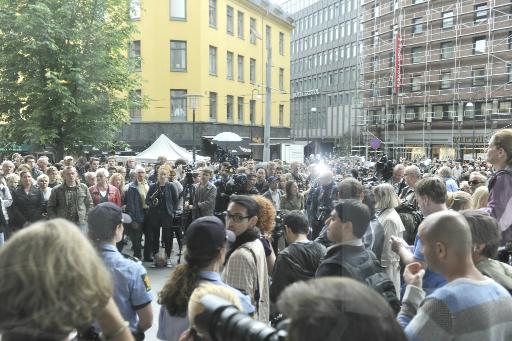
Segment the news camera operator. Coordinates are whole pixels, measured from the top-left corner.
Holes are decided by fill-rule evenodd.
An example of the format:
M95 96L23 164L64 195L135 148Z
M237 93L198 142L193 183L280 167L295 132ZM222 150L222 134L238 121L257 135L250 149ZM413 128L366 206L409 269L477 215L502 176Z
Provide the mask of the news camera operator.
M315 188L311 190L308 199L310 206L310 210L312 217L312 240L316 239L334 207L333 202L337 197L337 193L338 191L335 183L333 180L333 173L330 171L326 171L319 176L319 185Z
M214 215L223 220L223 212L227 210L228 205L230 196L227 194L228 190L228 183L230 179L230 174L233 173L233 168L229 162L223 162L220 166L219 173L217 179L214 183L217 189L216 197L215 202Z

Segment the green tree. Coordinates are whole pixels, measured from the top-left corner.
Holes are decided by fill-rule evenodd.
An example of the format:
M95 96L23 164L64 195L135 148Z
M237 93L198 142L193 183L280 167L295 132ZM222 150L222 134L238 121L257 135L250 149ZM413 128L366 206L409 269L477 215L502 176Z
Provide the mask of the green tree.
M88 144L99 147L108 146L115 138L121 127L129 118L127 109L130 101L129 91L137 87L139 81L136 74L132 73L130 63L140 62L126 58L129 40L135 29L129 15L129 0L0 0L0 118L5 123L1 132L2 139L20 143L25 142L54 148L58 158L62 157L65 151L79 150L81 144Z

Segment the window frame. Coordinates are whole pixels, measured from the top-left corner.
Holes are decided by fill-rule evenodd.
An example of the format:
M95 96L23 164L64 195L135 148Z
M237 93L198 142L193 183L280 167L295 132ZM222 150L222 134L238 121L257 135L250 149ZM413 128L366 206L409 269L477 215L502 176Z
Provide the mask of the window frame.
M187 14L188 16L187 9L187 0L170 0L169 7L169 16L170 20L175 21L187 21ZM179 1L183 3L183 5L184 17L179 17L173 16L173 8L172 4Z
M187 70L187 62L188 64L187 57L187 41L179 40L171 40L170 43L170 71L173 72L186 72ZM174 63L173 63L175 52L180 51L181 51L184 50L184 67L180 68L174 68ZM173 50L173 42L174 44L179 43L184 43L184 49L182 48L174 48Z
M175 121L178 120L186 120L187 118L187 109L188 111L187 102L187 90L185 89L170 89L170 116L171 120ZM184 115L174 115L174 113L177 109L181 109L184 110ZM181 94L179 95L173 96L173 92L181 92ZM174 108L175 105L179 105L178 106ZM174 102L174 101L178 101L179 103Z

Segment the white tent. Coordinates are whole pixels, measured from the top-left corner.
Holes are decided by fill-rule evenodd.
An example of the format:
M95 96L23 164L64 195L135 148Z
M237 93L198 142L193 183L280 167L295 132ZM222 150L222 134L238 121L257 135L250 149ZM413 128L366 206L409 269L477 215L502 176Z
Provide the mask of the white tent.
M193 159L192 153L181 147L168 138L166 135L162 134L154 141L152 145L145 150L135 156L135 159L140 162L156 162L159 156L166 156L168 160L175 161L180 158L184 159L191 162ZM200 156L196 154L196 161L201 160L209 160L209 157Z

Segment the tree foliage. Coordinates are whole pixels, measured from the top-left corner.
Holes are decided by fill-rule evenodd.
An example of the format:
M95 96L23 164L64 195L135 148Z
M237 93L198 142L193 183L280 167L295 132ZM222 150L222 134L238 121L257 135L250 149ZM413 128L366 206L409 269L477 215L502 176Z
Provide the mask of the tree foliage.
M78 149L81 143L96 146L108 145L114 139L120 128L129 118L127 110L129 90L135 88L138 80L131 71L126 53L129 40L134 31L134 26L129 17L129 0L0 0L0 116L5 125L2 129L1 137L19 143L26 142L55 148L58 156L62 156L65 149L72 151Z

